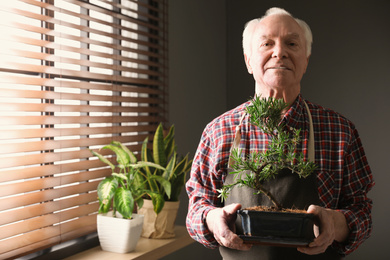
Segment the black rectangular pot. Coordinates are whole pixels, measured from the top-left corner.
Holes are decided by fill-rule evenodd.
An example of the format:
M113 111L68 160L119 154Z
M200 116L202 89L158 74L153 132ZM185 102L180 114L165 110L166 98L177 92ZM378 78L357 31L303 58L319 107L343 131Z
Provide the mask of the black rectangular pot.
M238 210L237 213L239 217L241 217L242 228L243 234L239 236L244 240L245 243L270 245L279 246L292 246L292 247L308 245L314 238L313 227L313 214L282 212L271 212L248 210Z

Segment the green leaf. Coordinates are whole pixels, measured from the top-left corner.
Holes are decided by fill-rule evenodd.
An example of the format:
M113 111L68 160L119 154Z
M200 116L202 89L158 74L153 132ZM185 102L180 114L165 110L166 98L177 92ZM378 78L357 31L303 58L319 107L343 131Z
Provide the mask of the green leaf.
M161 123L160 123L156 130L153 141L153 156L154 162L160 165L165 167L167 164L167 157L165 153L164 140L163 131L163 127Z
M140 171L136 171L134 175L133 181L133 185L136 187L138 187L143 188L144 186L145 181L145 177L142 175Z
M163 176L163 178L169 181L170 180L171 180L174 174L174 169L176 162L176 153L174 153L174 154L171 158L162 176Z
M99 199L100 204L99 213L107 213L109 210L111 205L111 201L113 197L118 186L118 182L113 176L109 176L102 180L99 184L97 188L97 191Z
M158 191L159 189L155 181L151 180L150 179L151 175L152 177L153 175L149 166L151 166L158 165L153 163L153 160L150 151L147 147L148 142L148 138L145 138L145 139L142 146L141 153L141 161L137 162L137 164L133 164L132 167L139 168L143 168L145 172L145 175L147 188L153 191ZM160 167L162 166L157 166Z
M120 148L128 154L129 160L130 163L133 164L137 162L137 158L132 151L129 150L126 146L119 142L115 141L114 141L111 143L120 147Z
M130 191L122 187L121 187L116 190L114 198L114 202L117 210L125 219L131 219L134 207L134 200L132 195Z
M123 174L115 173L116 172L112 173L112 176L119 178L123 180L128 181L127 177Z
M174 125L172 125L167 136L165 136L164 141L164 148L167 159L168 158L176 151L175 141L174 136L175 132L175 128Z
M129 156L124 150L117 146L113 145L109 145L105 146L101 149L108 149L113 151L116 155L117 161L121 166L125 166L129 164L130 162L130 158Z
M154 176L151 176L151 180L154 180L158 182L163 188L168 198L170 198L171 194L171 183L167 180L161 176L156 175L152 175Z
M170 175L170 179L174 177L173 176L177 176L177 177L184 173L185 173L185 169L186 169L188 159L188 155L182 159L175 167L173 171L172 176L171 177Z
M131 167L136 168L142 168L151 167L162 170L163 170L164 172L165 168L158 164L151 162L143 161L139 161L135 164L130 165Z
M148 146L148 138L145 138L145 139L142 145L141 152L141 161L148 162L153 162L152 156L150 152L150 151L147 146ZM145 169L147 176L153 175L152 174L150 170L149 167L146 166Z
M138 207L138 209L141 209L143 207L144 203L144 199L141 197L139 197L136 201L136 203Z
M147 191L147 193L150 197L152 200L154 210L156 214L159 214L164 206L165 202L163 196L161 194L149 191Z
M107 158L100 154L92 150L90 150L93 155L98 157L100 161L101 161L106 164L110 166L113 172L115 169L115 165L112 164Z

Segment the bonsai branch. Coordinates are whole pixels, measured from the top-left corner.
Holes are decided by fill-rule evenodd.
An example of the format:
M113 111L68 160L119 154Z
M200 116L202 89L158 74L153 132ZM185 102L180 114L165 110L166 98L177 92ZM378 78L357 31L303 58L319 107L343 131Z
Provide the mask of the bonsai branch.
M282 209L282 206L277 200L271 193L271 192L266 189L265 189L263 185L259 183L256 184L256 189L260 192L262 193L272 202L276 209Z

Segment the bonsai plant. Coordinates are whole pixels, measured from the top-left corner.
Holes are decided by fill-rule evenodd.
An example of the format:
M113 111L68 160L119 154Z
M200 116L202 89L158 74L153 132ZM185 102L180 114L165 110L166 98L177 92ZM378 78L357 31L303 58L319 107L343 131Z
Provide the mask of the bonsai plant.
M164 171L165 169L159 165L147 162L137 162L133 153L125 146L119 142L114 141L109 145L103 147L102 149L108 149L114 152L116 156L117 165L115 165L108 159L99 153L91 150L92 154L96 156L103 162L110 166L112 174L101 181L98 186L97 190L99 201L99 213L97 219L99 240L103 250L121 253L129 252L133 250L140 237L143 225L144 217L133 213L135 205L142 209L143 203L143 199L146 195L152 198L155 212L159 213L163 206L163 196L157 192L145 189L145 185L139 180L142 173L140 169L144 167L153 167ZM169 189L170 185L168 181L164 180L157 176L150 176L149 181L157 181L163 183L163 186Z
M145 189L158 193L163 199L164 208L162 212L157 215L151 210L150 201L145 200L145 206L140 212L145 215L145 221L142 236L149 238L170 238L175 236L174 231L174 224L179 204L179 196L182 190L186 180L186 175L190 168L193 161L188 159L188 154L184 157L179 158L176 151L176 146L174 137L175 133L174 125L171 126L168 132L165 136L162 124L160 123L157 128L154 135L152 145L152 149L148 148L149 142L149 137L144 140L141 151L141 161L159 165L162 167L151 167L147 166L142 169L143 174L139 176L141 180L145 185ZM169 182L170 186L165 182L159 180L163 180Z
M271 201L273 206L264 210L277 211L282 211L283 206L264 184L273 179L284 169L289 169L292 174L296 174L301 178L305 178L312 174L316 168L315 162L305 161L303 153L296 152L297 145L301 143L300 129L289 128L290 132L281 121L282 112L286 110L288 106L282 99L276 99L272 98L264 99L259 97L255 97L246 109L251 124L257 127L263 132L270 137L270 141L266 150L253 152L246 156L242 156L241 152L237 149L233 149L231 155L234 163L232 167L234 176L233 182L225 185L219 190L222 201L226 199L234 187L249 187L256 194L263 194ZM248 213L248 210L241 210L237 213L242 215L242 225L244 230L244 234L267 236L272 236L272 233L265 232L265 227L260 225L260 232L251 229L255 223L264 223L264 221L250 221L248 215L259 214L264 213ZM312 231L312 224L311 217L301 213L307 219L303 220L311 226L303 232L305 233L312 233L308 229ZM290 231L293 229L290 225L294 220L287 220ZM281 224L273 223L273 226L280 226ZM275 220L275 215L271 218ZM284 235L279 233L279 237Z

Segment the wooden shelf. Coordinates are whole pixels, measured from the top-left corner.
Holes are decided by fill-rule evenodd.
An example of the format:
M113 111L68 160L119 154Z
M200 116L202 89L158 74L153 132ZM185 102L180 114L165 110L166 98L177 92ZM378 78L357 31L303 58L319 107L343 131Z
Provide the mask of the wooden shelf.
M100 246L90 249L67 258L64 259L69 260L126 260L132 259L141 260L151 260L158 259L165 256L193 243L194 241L189 235L185 227L183 226L176 226L175 231L176 237L171 239L151 239L141 238L138 243L135 250L131 252L126 254L122 254L103 251Z

